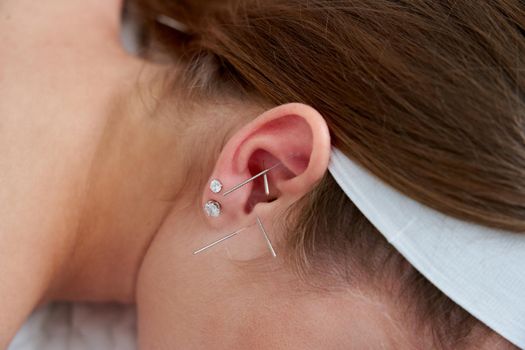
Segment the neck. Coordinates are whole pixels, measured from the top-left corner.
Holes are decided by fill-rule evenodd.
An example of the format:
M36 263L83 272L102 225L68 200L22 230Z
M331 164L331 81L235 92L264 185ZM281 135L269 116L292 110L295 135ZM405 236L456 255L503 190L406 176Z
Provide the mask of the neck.
M158 230L175 205L184 207L190 198L197 198L203 177L202 170L209 167L214 153L209 150L219 151L224 135L211 132L220 126L226 130L225 119L231 124L232 129L237 128L247 111L239 117L235 104L229 104L209 110L204 104L180 105L169 97L163 98L164 80L154 78L159 72L158 68L151 68L153 72L141 71L142 82L138 82L123 104L116 108L107 122L88 176L90 180L73 246L63 263L60 275L53 284L46 300L112 301L127 303L134 302L136 281L145 255ZM202 142L202 136L206 135L206 143Z
M136 278L146 252L160 225L171 208L173 197L180 187L183 176L179 169L184 169L176 155L181 139L176 127L168 125L172 120L154 117L148 99L152 97L150 80L143 84L139 83L109 117L90 168L89 182L74 244L62 264L62 268L51 287L46 300L92 301L96 302L113 301L127 303L134 302Z

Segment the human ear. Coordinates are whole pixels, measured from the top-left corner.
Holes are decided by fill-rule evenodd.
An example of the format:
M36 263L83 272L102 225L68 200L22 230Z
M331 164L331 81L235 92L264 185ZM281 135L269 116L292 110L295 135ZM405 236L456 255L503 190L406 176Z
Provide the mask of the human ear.
M220 215L209 219L211 226L220 227L226 223L255 221L256 217L275 208L289 206L311 190L327 171L330 155L330 135L324 118L313 108L307 105L298 103L291 103L276 107L265 112L236 132L227 142L220 154L208 183L218 179L222 185L222 189L216 193L207 186L203 191L202 200L203 207L209 201L219 202L221 210ZM232 191L231 189L267 169L271 169L266 173L270 192L266 194L263 175Z

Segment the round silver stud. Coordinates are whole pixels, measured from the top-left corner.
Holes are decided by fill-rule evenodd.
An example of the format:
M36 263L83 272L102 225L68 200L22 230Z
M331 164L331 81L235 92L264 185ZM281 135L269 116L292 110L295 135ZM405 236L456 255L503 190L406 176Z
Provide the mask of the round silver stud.
M218 217L221 213L221 206L219 202L212 200L210 200L206 202L204 206L204 209L207 215L211 217Z
M210 190L214 193L218 193L222 190L223 186L221 182L219 180L215 179L213 179L210 184Z

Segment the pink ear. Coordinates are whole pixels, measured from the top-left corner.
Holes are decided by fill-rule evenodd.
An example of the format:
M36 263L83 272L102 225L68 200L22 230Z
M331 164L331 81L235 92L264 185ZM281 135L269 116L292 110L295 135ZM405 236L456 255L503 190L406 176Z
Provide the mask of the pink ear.
M265 191L264 177L258 177L227 197L222 198L223 208L234 208L235 216L249 214L258 203L265 202L270 202L285 196L292 197L297 199L309 191L324 174L327 170L330 153L330 138L327 126L321 115L315 109L303 104L294 103L276 107L262 114L237 132L227 143L220 155L211 178L216 178L221 180L226 190L277 164L279 165L266 174L270 189L270 196ZM205 191L203 198L203 204L210 199L210 191Z

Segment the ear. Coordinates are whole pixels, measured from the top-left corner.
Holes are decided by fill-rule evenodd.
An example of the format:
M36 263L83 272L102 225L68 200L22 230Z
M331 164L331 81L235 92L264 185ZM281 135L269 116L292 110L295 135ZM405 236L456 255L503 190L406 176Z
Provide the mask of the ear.
M276 107L260 115L233 135L222 150L208 183L215 179L219 180L223 186L221 192L215 193L207 186L204 190L202 201L203 207L210 199L220 203L221 213L217 218L209 218L213 225L222 226L224 222L254 221L255 216L281 206L288 207L312 189L327 171L330 155L330 135L324 118L312 107L297 102ZM266 174L270 191L268 196L265 190L264 178L261 176L225 196L230 189L266 169L272 169Z

